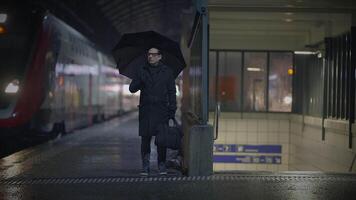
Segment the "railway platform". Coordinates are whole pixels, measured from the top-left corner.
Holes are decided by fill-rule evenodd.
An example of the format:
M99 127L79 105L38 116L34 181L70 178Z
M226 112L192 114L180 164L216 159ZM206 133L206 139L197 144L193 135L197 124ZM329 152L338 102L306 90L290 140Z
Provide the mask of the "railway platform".
M6 157L0 160L0 199L130 199L225 199L354 199L356 195L356 174L305 172L284 172L274 173L270 172L234 171L215 174L211 176L185 176L176 170L170 169L168 176L158 176L154 147L153 150L151 165L154 172L148 177L141 177L139 174L141 166L140 155L140 139L137 133L137 112L83 129L74 132L41 145L24 150Z

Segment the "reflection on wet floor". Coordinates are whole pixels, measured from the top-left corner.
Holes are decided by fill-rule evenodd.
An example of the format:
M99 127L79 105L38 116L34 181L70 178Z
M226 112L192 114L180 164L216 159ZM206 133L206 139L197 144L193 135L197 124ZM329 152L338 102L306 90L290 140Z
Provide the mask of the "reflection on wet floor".
M4 158L0 160L1 178L21 178L70 177L116 176L137 176L141 168L140 143L140 138L138 135L138 128L137 113L132 113L124 117L117 118L101 124L98 124L92 127L80 130L61 138L33 148L27 149ZM156 159L156 147L152 145L151 165L153 170L157 168Z

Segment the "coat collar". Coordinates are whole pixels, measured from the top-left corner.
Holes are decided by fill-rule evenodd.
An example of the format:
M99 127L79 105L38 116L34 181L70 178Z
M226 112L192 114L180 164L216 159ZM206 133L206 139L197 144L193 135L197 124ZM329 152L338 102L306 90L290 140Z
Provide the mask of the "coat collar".
M150 63L145 63L147 64L143 66L143 68L148 78L149 83L152 87L153 86L157 83L153 83L153 80L149 72L149 68L152 67L148 64ZM159 76L169 68L161 62L160 61L159 66L160 69L157 74Z
M158 67L163 68L167 66L165 65L160 61L159 60ZM147 68L151 67L149 63L147 61L146 64L145 63L144 68L149 69Z
M160 69L158 73L159 73L163 72L167 70L167 66L165 65L161 62L159 62L158 66ZM146 63L143 68L148 72L149 68L151 67L149 63Z

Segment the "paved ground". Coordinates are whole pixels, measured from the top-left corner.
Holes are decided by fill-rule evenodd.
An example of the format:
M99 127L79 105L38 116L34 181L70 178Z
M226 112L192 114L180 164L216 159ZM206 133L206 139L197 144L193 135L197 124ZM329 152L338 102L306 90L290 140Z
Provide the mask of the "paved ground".
M137 135L137 112L133 114L85 129L77 131L69 135L39 146L24 150L0 160L0 199L73 199L77 200L106 199L142 199L146 200L167 199L219 199L223 200L232 199L356 199L356 175L348 174L333 174L300 172L280 173L254 172L244 172L224 174L217 174L206 177L186 177L174 171L168 176L162 177L156 176L157 170L151 177L143 178L138 176L141 164L140 159L140 139ZM153 151L151 167L156 168L155 155Z

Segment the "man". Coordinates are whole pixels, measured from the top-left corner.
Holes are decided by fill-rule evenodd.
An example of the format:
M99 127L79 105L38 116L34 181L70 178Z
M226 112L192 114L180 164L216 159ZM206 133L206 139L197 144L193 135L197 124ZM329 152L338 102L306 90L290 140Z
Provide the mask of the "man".
M152 47L147 51L147 59L148 63L137 73L137 77L132 80L129 88L130 92L134 93L140 90L139 117L139 134L141 137L141 146L142 166L143 164L141 175L149 176L150 168L150 155L151 147L150 147L152 136L156 135L157 126L162 123L168 123L169 119L174 118L176 110L176 91L173 73L170 68L161 63L162 57L161 53L158 48ZM166 148L164 147L157 146L158 160L158 167L160 175L165 175L167 174L165 162L166 162Z

